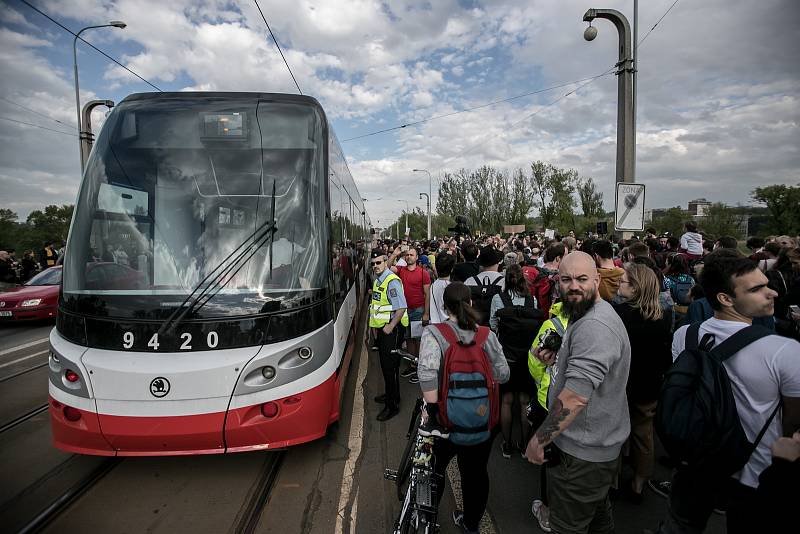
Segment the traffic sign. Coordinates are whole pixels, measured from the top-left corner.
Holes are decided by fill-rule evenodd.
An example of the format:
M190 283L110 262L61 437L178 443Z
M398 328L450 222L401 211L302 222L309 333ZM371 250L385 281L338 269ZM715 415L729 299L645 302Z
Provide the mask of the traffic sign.
M616 190L615 213L615 229L619 231L642 231L644 227L645 195L645 185L641 184L618 182Z

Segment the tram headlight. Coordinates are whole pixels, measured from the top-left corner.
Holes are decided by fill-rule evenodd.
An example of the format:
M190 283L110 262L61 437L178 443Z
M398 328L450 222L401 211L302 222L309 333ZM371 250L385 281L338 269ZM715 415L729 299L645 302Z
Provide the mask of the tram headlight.
M301 359L306 360L311 358L313 354L312 349L309 347L303 346L305 347L300 347L298 350L298 355Z
M275 377L276 373L276 369L274 367L270 366L266 366L262 368L261 373L262 371L262 375L267 381L271 380Z

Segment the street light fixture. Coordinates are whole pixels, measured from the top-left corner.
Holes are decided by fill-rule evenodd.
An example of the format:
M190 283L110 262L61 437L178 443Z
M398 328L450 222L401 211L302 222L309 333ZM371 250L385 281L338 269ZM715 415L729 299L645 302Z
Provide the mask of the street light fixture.
M114 27L122 29L126 28L126 23L119 21L111 21L107 24L88 26L83 28L75 34L73 42L73 64L75 91L77 115L77 119L79 138L79 150L81 166L81 174L85 169L85 160L84 153L82 148L85 134L82 127L81 111L79 91L79 84L77 60L77 42L83 32L90 29L109 27Z
M634 151L635 139L632 86L634 67L631 49L631 30L627 19L621 12L611 9L588 9L582 19L590 24L596 18L606 19L612 22L618 30L619 38L619 56L617 65L618 86L617 143L616 174L616 182L635 183ZM584 33L584 38L589 42L597 36L597 30L591 26Z
M432 236L431 223L431 207L432 185L432 180L431 173L424 169L413 169L413 172L424 172L428 175L429 179L429 191L427 195L427 239L430 240ZM420 200L421 198L424 193L420 193Z

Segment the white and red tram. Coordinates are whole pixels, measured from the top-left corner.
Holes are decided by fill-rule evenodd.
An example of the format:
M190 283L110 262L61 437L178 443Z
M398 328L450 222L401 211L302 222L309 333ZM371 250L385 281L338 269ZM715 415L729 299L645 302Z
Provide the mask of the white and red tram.
M337 417L355 335L355 319L363 298L370 236L369 221L339 145L319 103L311 97L281 94L180 92L130 95L113 110L99 134L84 174L68 240L57 324L50 337L49 408L56 447L81 454L130 456L220 453L285 447L319 438Z

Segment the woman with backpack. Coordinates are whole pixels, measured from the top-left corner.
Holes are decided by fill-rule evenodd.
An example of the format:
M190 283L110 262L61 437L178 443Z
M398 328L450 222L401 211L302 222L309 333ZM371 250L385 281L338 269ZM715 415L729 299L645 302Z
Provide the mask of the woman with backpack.
M489 482L487 467L499 411L499 385L509 380L510 371L501 346L495 334L487 328L478 325L476 313L472 310L470 289L461 282L452 282L444 289L443 298L448 317L445 323L427 326L422 335L418 367L420 386L426 405L427 418L419 429L420 434L450 438L435 440L436 471L444 487L446 469L453 457L457 457L462 487L464 509L453 512L453 521L464 533L477 533L488 500ZM453 388L458 382L462 382L466 395L456 395ZM473 431L462 432L465 428Z
M688 306L692 301L691 293L692 289L695 285L695 280L690 274L688 264L685 258L679 254L675 254L667 257L663 283L664 287L669 291L674 302L673 309L676 323L680 321L686 314L688 310Z
M630 489L633 502L641 503L643 486L653 472L654 456L653 421L663 375L672 362L671 351L672 333L672 313L659 304L659 281L654 271L646 265L632 263L627 266L621 279L618 294L624 301L613 306L625 326L631 345L631 361L626 391L629 406L631 433L629 439L630 452L635 474Z
M527 359L528 351L544 319L544 314L537 307L536 300L531 294L528 282L519 264L512 264L505 270L505 288L503 292L492 297L490 312L489 326L497 335L511 371L510 380L501 387L500 425L503 441L501 445L501 452L504 458L509 459L512 453L513 404L516 400L520 409L520 423L521 429L520 442L516 448L523 453L530 437L532 427L526 416L526 411L531 395L536 389L536 384L528 371Z

